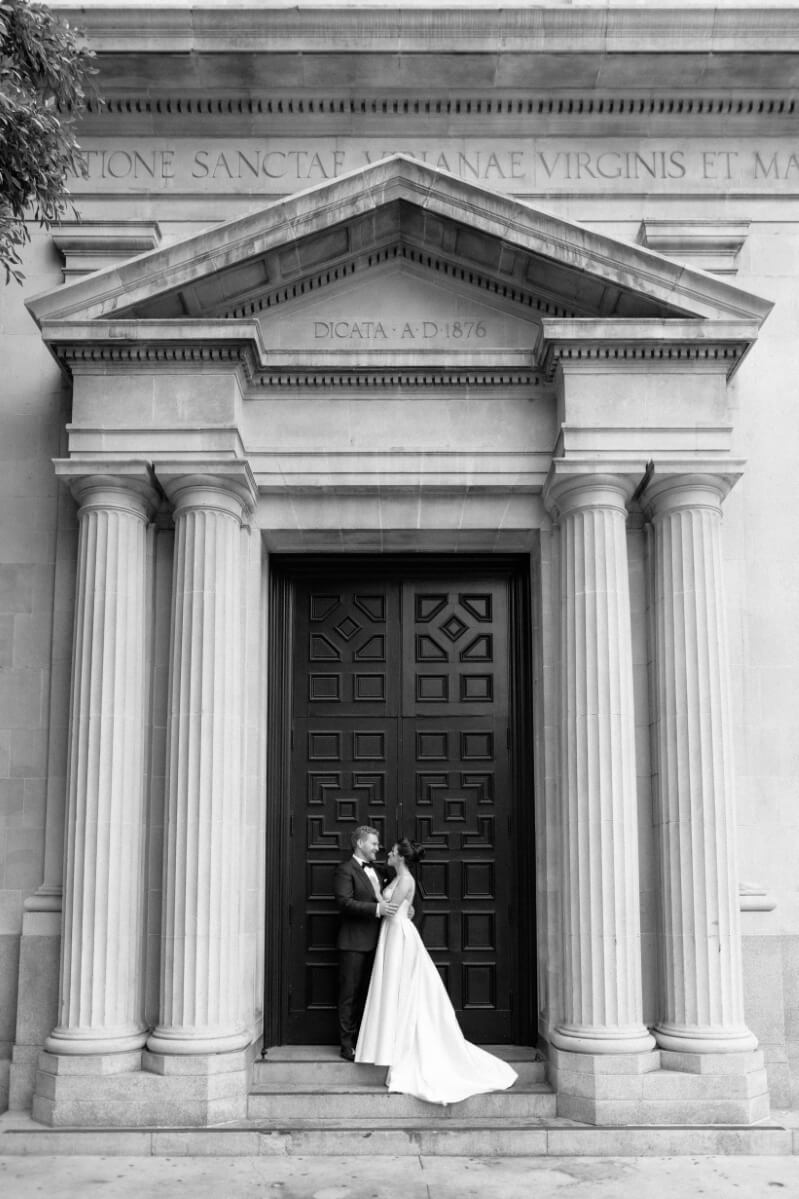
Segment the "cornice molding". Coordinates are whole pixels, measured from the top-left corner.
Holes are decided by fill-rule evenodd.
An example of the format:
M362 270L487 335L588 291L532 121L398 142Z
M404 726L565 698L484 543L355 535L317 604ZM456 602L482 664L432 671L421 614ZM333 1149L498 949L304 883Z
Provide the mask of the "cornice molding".
M64 370L84 373L114 365L130 370L164 366L232 369L241 372L244 389L353 389L411 387L536 387L551 382L558 370L593 363L617 370L634 363L652 362L668 368L686 363L705 364L730 376L757 336L757 326L750 322L670 320L544 320L535 352L499 350L452 351L268 351L258 322L214 320L185 322L129 321L54 322L43 326L43 336Z
M335 95L303 92L279 94L226 91L222 94L180 92L114 93L112 82L101 104L89 101L87 110L94 120L139 115L187 116L231 118L260 115L285 118L378 116L406 120L408 116L519 117L539 116L577 118L581 120L640 117L789 117L799 113L799 101L792 90L780 93L746 92L721 95L676 92L652 94L599 94L589 91L564 94L484 93L409 95L403 92Z
M731 376L757 336L757 326L748 322L724 321L651 321L589 320L557 321L544 319L538 361L546 380L552 380L558 369L588 363L607 363L611 369L620 369L628 364L651 362L670 367L690 362L723 369L727 379Z
M543 381L542 376L531 371L505 370L501 368L461 369L455 366L443 366L436 369L426 368L387 368L304 371L300 370L258 372L253 380L254 387L296 390L354 390L393 389L398 387L420 389L435 389L457 387L496 389L539 387Z
M295 390L368 390L400 387L426 389L475 387L488 389L542 386L544 379L535 370L502 365L498 363L471 366L440 362L367 365L368 352L359 356L361 361L335 367L328 364L305 368L286 364L264 368L253 342L211 345L179 341L156 344L148 342L121 345L99 339L93 342L50 341L57 359L68 373L89 373L112 366L127 370L145 370L154 366L197 367L217 366L241 371L247 389Z

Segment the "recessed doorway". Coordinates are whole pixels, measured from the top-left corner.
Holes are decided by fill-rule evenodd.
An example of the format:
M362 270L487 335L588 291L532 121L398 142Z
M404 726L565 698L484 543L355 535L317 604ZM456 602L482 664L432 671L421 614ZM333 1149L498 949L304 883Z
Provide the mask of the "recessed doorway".
M278 926L267 920L268 1040L299 1044L336 1042L337 915L331 885L336 864L350 852L350 832L361 823L376 827L386 848L401 835L423 843L426 856L417 869L423 938L444 980L466 1036L481 1043L522 1042L530 1038L528 997L535 994L534 896L528 651L529 559L417 558L273 559L272 669L270 736L282 739L283 753L274 755L270 770L270 911L279 913ZM280 963L278 983L269 963Z

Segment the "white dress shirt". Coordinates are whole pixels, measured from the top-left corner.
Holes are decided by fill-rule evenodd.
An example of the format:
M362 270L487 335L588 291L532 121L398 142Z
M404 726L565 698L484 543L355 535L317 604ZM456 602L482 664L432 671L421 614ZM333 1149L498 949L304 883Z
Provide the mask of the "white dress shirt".
M380 884L377 874L372 865L355 855L353 855L354 860L362 867L366 876L369 880L375 893L375 897L378 903L382 900L382 896ZM378 915L380 915L379 908L378 909Z

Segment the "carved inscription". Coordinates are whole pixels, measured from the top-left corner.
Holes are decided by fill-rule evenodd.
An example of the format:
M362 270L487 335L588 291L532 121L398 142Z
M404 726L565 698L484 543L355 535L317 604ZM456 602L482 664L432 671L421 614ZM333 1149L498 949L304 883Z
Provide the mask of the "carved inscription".
M302 186L325 181L399 152L463 179L514 194L546 193L563 189L579 192L608 192L641 188L666 193L690 186L702 191L790 191L799 184L799 145L783 139L656 140L551 138L441 139L400 140L390 146L359 137L343 138L322 137L314 139L118 139L112 144L89 138L83 143L87 176L74 179L73 191L195 191L200 192L285 194Z
M313 337L316 342L348 342L355 343L376 342L437 342L478 341L487 337L489 331L487 323L482 320L456 320L441 322L430 320L421 320L392 323L367 319L349 320L314 320L313 325Z

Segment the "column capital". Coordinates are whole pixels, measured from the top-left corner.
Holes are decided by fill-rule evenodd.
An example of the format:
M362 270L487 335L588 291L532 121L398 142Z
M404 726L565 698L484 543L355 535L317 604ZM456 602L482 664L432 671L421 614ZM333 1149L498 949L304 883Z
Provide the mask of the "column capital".
M154 467L159 482L174 505L176 515L195 509L215 510L233 516L243 524L254 512L257 501L257 488L249 463L245 460L193 459L155 462Z
M643 507L648 517L654 520L671 512L688 509L708 509L720 513L722 503L742 474L742 470L726 470L717 472L702 471L681 473L655 474L646 490L643 500Z
M543 490L543 498L546 508L555 519L575 510L590 508L597 509L601 508L621 511L626 515L627 505L640 475L603 471L600 464L588 464L580 463L578 469L571 463L567 464L556 460L552 465Z
M139 516L142 520L148 521L157 508L160 498L149 464L146 460L126 459L95 459L69 458L52 460L56 475L66 483L82 512L89 509L115 509Z

